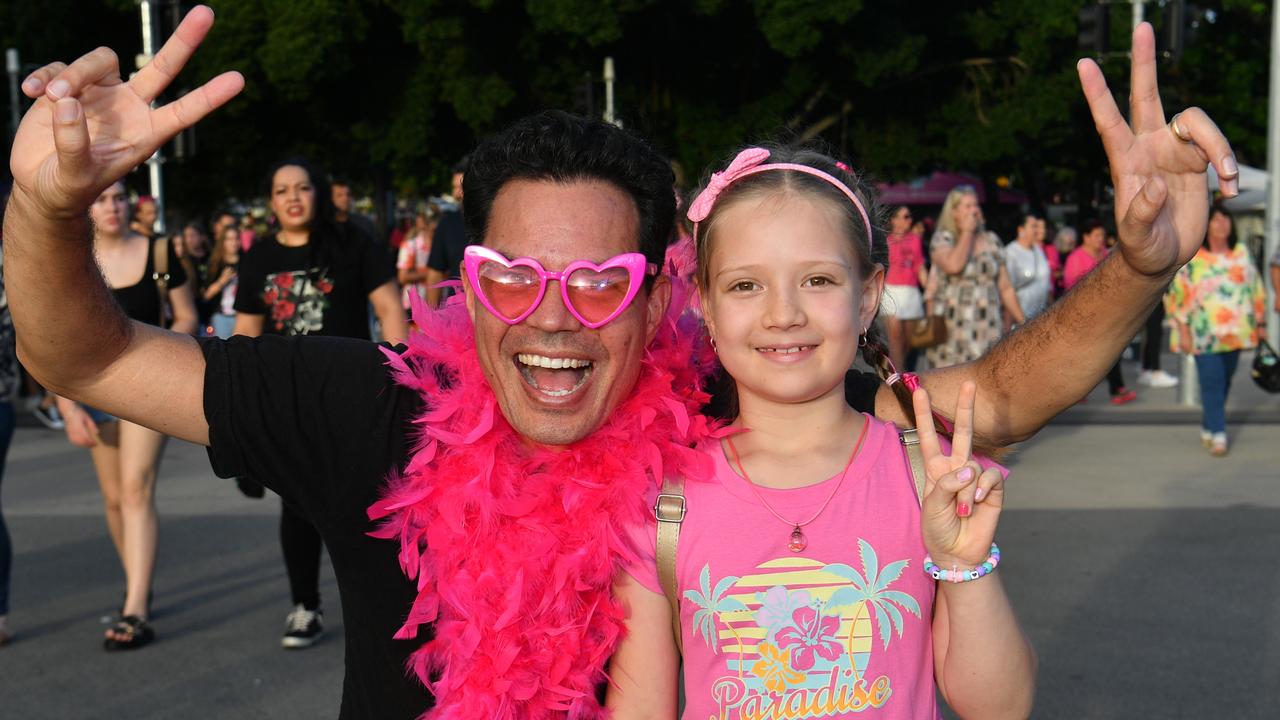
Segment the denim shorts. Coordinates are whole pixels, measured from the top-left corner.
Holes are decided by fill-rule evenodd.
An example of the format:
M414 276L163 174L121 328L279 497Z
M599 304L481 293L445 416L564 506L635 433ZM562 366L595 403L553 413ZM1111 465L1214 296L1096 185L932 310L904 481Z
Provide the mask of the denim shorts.
M107 422L117 421L118 418L110 414L86 405L80 405L96 424L100 425Z

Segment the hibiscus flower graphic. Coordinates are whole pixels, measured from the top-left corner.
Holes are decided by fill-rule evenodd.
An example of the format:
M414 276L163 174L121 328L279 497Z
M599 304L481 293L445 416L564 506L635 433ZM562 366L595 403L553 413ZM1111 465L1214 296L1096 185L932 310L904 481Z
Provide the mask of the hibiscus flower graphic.
M815 655L829 661L834 661L840 657L842 650L839 642L835 638L839 625L839 618L833 616L823 617L811 607L803 607L795 610L792 616L794 625L785 628L777 633L776 638L780 649L794 648L792 666L798 670L808 670L813 668L816 663Z
M292 287L294 281L294 277L292 273L278 273L273 279L274 284L283 289L288 289Z
M765 642L759 645L758 649L761 659L752 665L751 671L762 680L766 688L775 693L784 693L789 685L801 682L805 679L804 675L791 669L790 651L783 651L769 643Z
M808 606L811 602L811 594L804 590L789 592L785 586L778 585L771 588L762 596L757 593L757 598L761 600L761 606L754 616L758 625L767 630L771 630L784 623L790 621L793 612L798 608Z

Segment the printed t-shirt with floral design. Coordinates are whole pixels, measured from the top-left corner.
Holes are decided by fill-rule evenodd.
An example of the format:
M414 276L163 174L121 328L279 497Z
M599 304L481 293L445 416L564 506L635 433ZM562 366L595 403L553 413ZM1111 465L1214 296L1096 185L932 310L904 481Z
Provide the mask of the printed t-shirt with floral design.
M935 582L921 570L926 552L921 538L920 511L913 479L895 427L869 417L866 440L829 505L802 529L808 545L800 553L788 550L792 529L763 506L748 482L733 470L717 440L702 444L698 449L711 455L716 467L716 481L684 484L687 512L681 527L676 564L683 652L686 705L684 719L744 720L748 718L889 718L911 720L941 717L936 697L931 623ZM798 489L756 488L774 510L787 520L803 521L814 515L832 492L839 476ZM635 530L641 560L627 571L648 590L662 595L655 559L656 529L651 525Z
M235 311L264 315L263 333L286 335L322 335L369 339L368 314L368 294L392 278L392 271L386 262L385 255L371 240L358 232L349 230L328 242L327 258L310 246L290 247L280 244L275 236L265 237L240 259Z
M1259 275L1245 245L1241 243L1227 253L1214 253L1202 247L1187 265L1178 272L1165 299L1168 316L1191 328L1193 354L1223 353L1256 347L1258 343L1258 320L1264 316L1266 295ZM1181 352L1181 330L1175 322L1171 334L1171 347L1174 352Z
M427 270L432 238L422 233L415 233L404 240L398 250L396 266L398 270ZM403 288L402 301L405 309L411 309L411 296L416 293L420 299L426 299L427 284L424 280L405 284Z

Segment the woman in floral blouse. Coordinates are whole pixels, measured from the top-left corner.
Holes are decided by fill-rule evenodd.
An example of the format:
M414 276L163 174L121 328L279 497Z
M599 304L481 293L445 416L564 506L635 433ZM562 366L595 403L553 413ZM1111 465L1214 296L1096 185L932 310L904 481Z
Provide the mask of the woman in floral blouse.
M1179 271L1165 300L1167 312L1172 321L1171 345L1174 351L1194 354L1198 373L1203 411L1201 440L1215 457L1227 454L1224 408L1232 377L1237 367L1241 350L1254 348L1265 335L1264 323L1265 293L1258 273L1245 245L1236 243L1231 216L1219 205L1211 210L1206 239L1194 258Z

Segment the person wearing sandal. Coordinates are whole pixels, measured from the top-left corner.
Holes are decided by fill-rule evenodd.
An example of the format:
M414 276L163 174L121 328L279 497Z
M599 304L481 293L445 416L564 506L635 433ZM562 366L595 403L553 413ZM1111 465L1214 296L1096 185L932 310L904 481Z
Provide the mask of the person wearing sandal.
M1203 246L1187 265L1178 272L1165 302L1169 317L1173 319L1172 351L1192 354L1195 360L1202 404L1201 442L1214 457L1226 456L1228 449L1225 421L1225 403L1239 359L1240 351L1256 347L1265 337L1265 316L1266 294L1259 274L1245 245L1237 243L1231 216L1221 205L1213 205Z
M151 588L157 547L158 523L154 497L159 461L167 437L155 431L60 397L58 406L65 419L67 437L74 445L89 448L103 497L108 528L126 576L126 590L119 617L105 633L104 648L109 651L133 649L148 645L156 636L149 624ZM130 318L153 325L166 325L177 333L194 334L198 326L192 289L172 247L165 243L166 258L158 261L155 242L128 229L128 204L123 183L117 181L100 194L91 207L94 254L114 298Z

